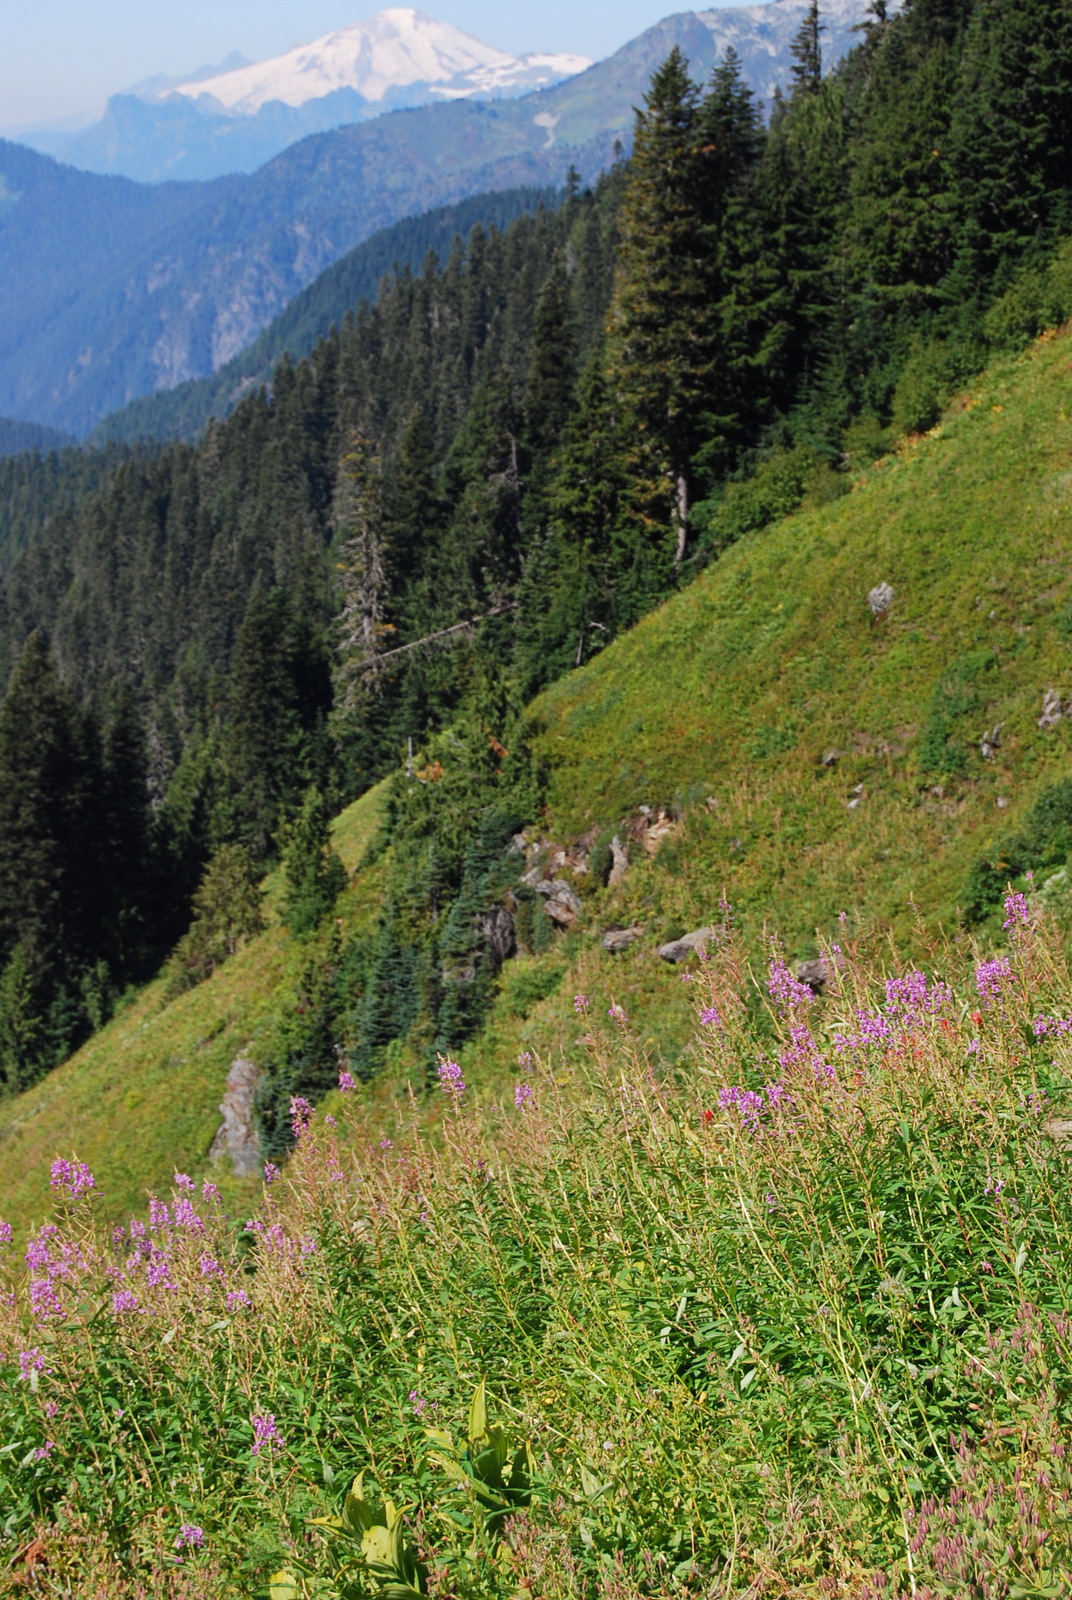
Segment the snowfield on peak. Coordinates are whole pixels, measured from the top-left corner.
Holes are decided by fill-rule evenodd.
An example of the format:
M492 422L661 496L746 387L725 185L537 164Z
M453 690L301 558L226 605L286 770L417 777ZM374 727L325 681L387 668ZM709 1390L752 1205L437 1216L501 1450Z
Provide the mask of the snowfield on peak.
M591 64L586 58L568 54L534 54L517 57L487 45L459 29L412 8L391 8L264 62L205 79L177 85L172 92L197 100L206 95L231 114L252 116L273 101L295 108L340 90L356 91L366 102L378 103L398 91L425 84L446 98L511 96L548 86L585 70Z

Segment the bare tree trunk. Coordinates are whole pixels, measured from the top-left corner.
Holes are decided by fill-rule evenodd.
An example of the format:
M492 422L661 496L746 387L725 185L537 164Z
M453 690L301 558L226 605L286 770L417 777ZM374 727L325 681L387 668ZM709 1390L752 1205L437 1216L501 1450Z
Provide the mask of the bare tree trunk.
M679 566L685 554L687 537L688 496L687 485L684 475L678 474L676 484L675 509L677 528L677 538L674 562L675 571Z

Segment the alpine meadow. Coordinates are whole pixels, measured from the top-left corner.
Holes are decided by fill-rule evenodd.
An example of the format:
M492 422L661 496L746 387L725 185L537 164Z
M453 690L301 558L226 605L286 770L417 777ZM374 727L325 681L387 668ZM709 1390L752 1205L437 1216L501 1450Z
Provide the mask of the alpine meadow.
M652 71L631 132L596 176L500 189L396 222L335 263L214 375L136 399L81 443L28 420L0 426L0 1595L163 1600L1043 1600L1072 1586L1072 0L872 0L846 56L825 60L823 7L807 8L778 90L762 104L731 47L702 79L677 43Z

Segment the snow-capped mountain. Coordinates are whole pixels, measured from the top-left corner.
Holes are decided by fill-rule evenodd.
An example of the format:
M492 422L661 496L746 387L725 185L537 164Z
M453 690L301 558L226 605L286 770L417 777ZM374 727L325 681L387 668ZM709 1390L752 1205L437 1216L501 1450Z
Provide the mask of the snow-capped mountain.
M265 105L276 102L295 108L345 89L357 93L367 104L398 100L401 92L426 89L428 98L509 98L548 86L585 70L591 63L583 57L565 54L542 54L517 57L487 45L459 29L412 8L391 8L267 61L192 82L178 84L168 90L196 101L206 96L233 115L255 116Z

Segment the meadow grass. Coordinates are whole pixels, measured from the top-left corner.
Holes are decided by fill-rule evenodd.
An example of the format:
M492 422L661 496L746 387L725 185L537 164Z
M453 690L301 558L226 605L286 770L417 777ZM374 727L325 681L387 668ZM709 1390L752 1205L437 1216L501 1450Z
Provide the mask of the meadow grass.
M57 1218L11 1261L0 1339L0 1511L12 1584L29 1576L40 1594L94 1596L413 1596L802 1596L1062 1595L1072 1581L1072 1332L1068 1319L1072 1200L1067 1145L1072 983L1057 927L1020 895L1008 898L1009 950L964 974L959 952L932 943L919 967L899 971L887 946L850 938L827 954L826 996L816 1000L773 949L761 976L737 932L679 983L694 1021L688 1063L667 1071L642 1047L624 1010L597 1016L589 996L559 997L585 1027L585 1065L565 1084L554 1062L524 1059L508 1102L480 1095L445 1063L441 1138L427 1140L414 1104L388 1130L348 1093L319 1115L297 1102L298 1150L239 1233L214 1192L177 1173L169 1197L115 1230L97 1223L98 1186L70 1163L52 1172ZM360 1545L380 1500L395 1545ZM484 1380L489 1416L472 1405Z

